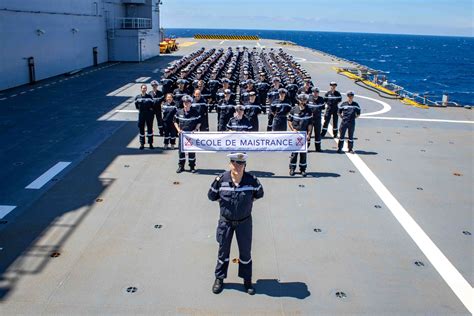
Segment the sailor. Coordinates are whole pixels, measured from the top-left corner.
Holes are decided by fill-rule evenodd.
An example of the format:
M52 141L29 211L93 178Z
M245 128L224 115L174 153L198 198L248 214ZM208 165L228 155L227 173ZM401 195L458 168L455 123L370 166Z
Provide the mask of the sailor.
M224 92L224 97L219 103L217 106L218 122L217 130L220 131L224 131L226 130L226 126L229 121L233 116L235 110L234 106L236 105L235 101L231 98L231 90L227 88Z
M292 74L288 77L290 78L288 83L286 86L286 88L288 92L288 96L290 100L292 106L296 104L297 102L297 96L299 87L298 86L296 80L296 76L293 74Z
M190 132L191 131L198 131L200 126L200 117L199 113L196 109L191 107L192 103L192 98L186 94L183 98L183 109L178 109L174 119L174 125L179 135L184 131ZM182 150L180 143L179 150L179 159L177 173L180 173L184 171L184 167L186 160L186 154ZM195 153L188 153L188 161L191 173L196 173L195 166L196 162L196 158ZM181 137L180 140L181 143Z
M291 131L296 132L307 132L309 136L312 126L312 115L311 111L307 106L307 104L309 97L307 94L300 94L297 96L298 104L299 105L295 105L291 110L288 117L288 125ZM304 177L306 177L307 159L307 152L293 152L290 157L289 172L289 176L294 176L298 158L298 153L300 157L299 166L300 173Z
M152 80L154 81L151 81L152 91L149 93L153 99L154 105L154 112L157 122L157 124L159 132L159 136L163 136L163 121L162 117L161 102L162 104L164 98L164 94L159 90L158 89L158 83L156 80Z
M163 94L165 95L172 92L175 84L173 79L172 78L171 72L170 69L165 69L164 78L163 78L160 80L162 87L161 89Z
M222 88L218 89L217 93L216 94L218 104L224 97L225 91L225 90L229 90L231 91L231 95L230 97L233 102L235 102L235 96L232 92L230 84L231 81L229 79L225 78L223 79L222 80Z
M228 121L227 126L226 125L228 131L236 131L241 132L246 131L244 132L250 131L252 130L252 126L250 120L244 115L245 107L242 105L236 105L235 107L235 111L234 116Z
M185 95L187 95L186 89L185 87L187 83L187 80L183 79L179 79L177 80L178 88L173 91L174 99L177 104L178 109L179 108L182 108L183 106L182 100Z
M317 87L312 88L312 93L309 97L308 103L308 107L311 111L313 116L312 121L312 130L310 130L307 137L308 145L308 149L309 151L311 139L312 131L314 129L315 139L315 148L316 152L322 152L321 145L321 125L322 127L321 121L322 113L325 106L325 102L323 97L319 96L320 89Z
M259 75L260 77L258 83L256 83L257 97L258 101L262 106L262 111L265 115L266 111L266 103L268 92L270 88L270 84L267 81L265 72L261 71Z
M278 91L279 95L278 99L274 100L270 107L270 112L273 116L272 131L287 131L287 116L291 109L290 101L287 95L288 91L284 88L280 88Z
M245 114L249 120L252 126L251 132L252 131L258 131L259 129L259 124L258 115L262 112L262 108L258 101L256 93L253 91L249 93L249 100L244 104L245 108Z
M361 110L357 102L353 101L354 97L354 91L349 91L346 93L347 97L347 101L343 102L339 108L338 115L341 117L340 136L338 144L338 153L342 153L342 151L346 130L348 130L348 153L354 153L353 148L354 142L353 138L355 129L355 119L360 116Z
M234 153L227 155L230 159L230 171L225 172L219 176L214 180L208 193L208 198L212 201L219 201L220 209L220 217L216 232L216 239L219 245L217 264L215 270L215 281L212 287L212 292L218 294L223 290L224 284L224 280L227 276L232 239L235 232L239 249L239 267L238 276L243 278L246 292L251 295L255 294L255 290L252 285L252 260L251 255L252 233L252 220L251 213L254 200L262 198L264 194L263 188L259 181L256 177L245 171L247 156L245 153Z
M304 78L304 83L302 87L298 90L298 94L300 94L302 93L310 95L311 94L313 85L312 86L311 79L306 78L305 80Z
M193 96L193 100L192 107L195 107L198 111L200 113L201 119L200 131L209 131L208 107L208 106L205 99L203 98L201 94L201 90L197 89L194 92Z
M215 109L215 105L217 102L216 95L218 90L220 86L220 82L216 79L217 77L217 72L213 71L211 74L210 80L208 81L207 85L209 89L210 97L210 103L209 112L212 112L213 109Z
M256 92L255 85L254 87L255 82L252 80L250 79L246 81L246 86L245 90L240 90L242 91L240 97L240 104L245 104L249 99L249 93L252 92Z
M144 150L145 138L145 124L147 129L147 133L146 135L148 139L149 148L154 150L153 143L153 128L154 108L154 104L153 99L147 92L147 85L142 83L141 88L141 93L135 97L135 106L138 111L139 109L138 124L139 132L140 150Z
M282 88L281 83L281 81L279 77L275 77L273 78L272 79L272 85L269 90L267 94L267 98L268 102L271 106L272 103L279 98L279 89ZM273 120L273 114L271 110L269 110L268 113L268 118L267 131L271 131L272 130Z
M337 83L333 81L330 84L330 90L325 95L325 100L327 105L326 110L324 117L324 121L321 136L323 137L326 135L328 126L330 122L332 115L333 124L332 128L333 130L333 137L336 138L338 130L338 104L341 102L342 98L341 94L336 90Z
M164 139L164 149L170 149L169 145L171 144L171 149L175 149L177 132L173 122L176 114L177 110L176 104L173 99L173 95L170 93L168 93L165 98L164 102L162 104L161 108L162 108Z

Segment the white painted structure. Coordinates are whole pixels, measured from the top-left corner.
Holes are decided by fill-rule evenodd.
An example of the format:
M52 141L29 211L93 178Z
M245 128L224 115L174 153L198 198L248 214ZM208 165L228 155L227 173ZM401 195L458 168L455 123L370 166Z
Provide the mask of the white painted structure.
M159 0L25 0L21 1L7 0L0 0L0 90L6 89L28 83L32 80L30 68L34 62L34 80L39 80L108 61L121 61L138 62L159 55L160 28L159 23Z

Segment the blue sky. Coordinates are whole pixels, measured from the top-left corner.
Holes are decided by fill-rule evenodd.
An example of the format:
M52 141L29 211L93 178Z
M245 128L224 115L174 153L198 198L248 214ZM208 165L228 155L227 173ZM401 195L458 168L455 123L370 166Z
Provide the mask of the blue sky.
M161 25L165 28L194 28L292 30L383 33L404 34L451 35L473 36L473 0L394 0L390 1L380 0L285 0L175 0L162 0L161 13Z

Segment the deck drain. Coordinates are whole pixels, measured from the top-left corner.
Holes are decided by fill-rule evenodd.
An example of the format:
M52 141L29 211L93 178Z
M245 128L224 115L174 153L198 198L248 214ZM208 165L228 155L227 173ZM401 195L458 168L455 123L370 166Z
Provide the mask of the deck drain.
M124 165L124 168L129 168L131 166L129 165Z
M335 294L336 297L340 299L345 299L347 298L347 294L346 293L341 291L337 291Z
M58 252L55 252L51 253L50 257L55 258L59 257L60 255L60 253Z
M233 258L232 261L234 263L239 263L239 258Z
M58 178L54 178L50 180L53 182L55 182L59 180Z
M160 229L164 226L160 224L156 224L154 227L154 228L159 229Z
M94 201L97 202L103 202L103 199L99 198L98 198Z
M397 136L398 135L402 134L400 132L396 132Z
M427 129L427 127L425 126L422 127L423 129Z
M350 173L355 173L355 170L349 170Z
M419 150L422 152L426 152L427 151L423 149Z
M173 185L178 185L181 183L179 181L175 181L174 180Z
M419 261L415 261L414 264L419 267L424 267L425 266L423 262Z
M471 236L472 235L471 232L467 231L463 231L462 233L467 236Z
M13 166L21 166L25 164L22 162L15 162L14 161Z
M138 288L137 290L137 287L129 287L125 290L129 293L133 293L137 292Z
M83 152L86 154L90 154L92 152L88 151Z
M379 205L374 205L375 208L380 209L382 207Z
M449 142L449 144L454 144L454 142Z
M455 176L462 176L462 174L460 173L455 172L455 173L452 174Z
M303 188L306 186L303 184L299 184L298 187Z
M389 158L385 160L387 160L387 161L391 162L393 160Z
M370 141L370 139L365 139L365 141Z
M317 233L321 233L322 231L322 229L318 228L314 228L313 231Z
M421 187L417 187L417 190L422 191L423 191L423 188Z
M0 224L3 225L8 223L8 221L6 220L0 220Z
M429 141L428 143L433 144L434 142L433 141Z
M391 142L391 139L388 139L385 141L390 142Z
M378 134L381 134L381 131L377 131Z

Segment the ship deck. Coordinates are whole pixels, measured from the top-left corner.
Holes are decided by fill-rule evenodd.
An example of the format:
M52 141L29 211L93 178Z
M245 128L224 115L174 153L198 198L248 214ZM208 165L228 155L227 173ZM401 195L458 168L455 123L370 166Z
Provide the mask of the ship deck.
M80 315L158 314L201 315L240 314L293 315L384 314L467 315L473 312L473 225L473 113L465 108L439 108L421 109L383 98L335 72L331 67L349 64L301 46L283 46L284 50L296 57L323 91L331 80L338 81L338 91L354 90L364 115L357 121L355 146L356 154L336 154L335 141L327 136L322 142L323 153L308 153L308 178L288 176L288 153L256 153L250 155L247 170L258 176L265 190L265 197L254 204L253 272L257 295L246 295L237 274L237 264L231 263L225 290L219 295L211 294L217 251L215 235L219 206L206 198L209 184L228 164L225 154L197 154L197 174L176 174L177 151L138 150L138 132L132 97L139 93L139 83L158 79L160 70L170 62L201 47L255 46L268 48L280 46L274 40L246 41L197 40L191 38L177 40L185 44L177 52L137 64L121 63L86 69L72 76L51 78L33 85L0 92L0 217L4 217L0 225L0 310L3 315L75 314ZM59 174L38 178L59 162L69 163ZM214 112L210 116L211 130L216 130L216 118ZM235 239L230 259L238 257ZM266 115L261 115L259 128L266 126ZM155 137L155 144L161 147L163 140Z

